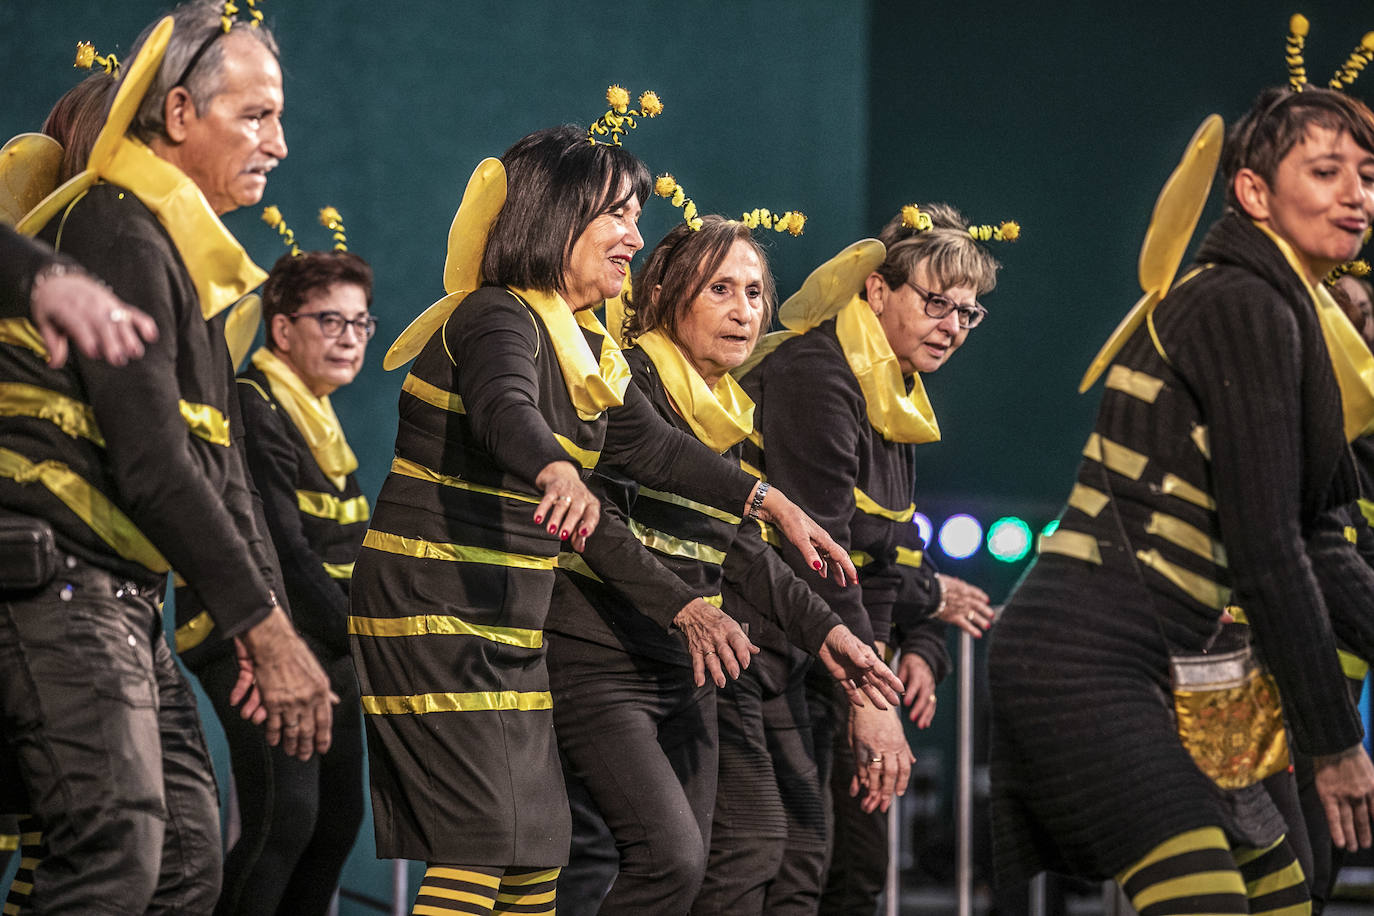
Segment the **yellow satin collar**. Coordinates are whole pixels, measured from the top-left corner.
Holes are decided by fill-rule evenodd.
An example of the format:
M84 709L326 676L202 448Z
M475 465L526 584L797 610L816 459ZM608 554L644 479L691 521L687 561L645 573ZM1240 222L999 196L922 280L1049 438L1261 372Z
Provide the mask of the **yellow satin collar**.
M1267 227L1256 223L1257 227L1273 241L1303 284L1313 301L1341 395L1346 439L1351 441L1374 432L1374 355L1326 288L1324 282L1313 285L1309 282L1291 246Z
M242 247L224 226L194 182L179 169L157 156L142 142L126 136L99 172L99 177L129 190L152 211L173 241L197 290L203 317L207 320L232 305L266 279L267 274L254 264Z
M328 396L316 397L309 390L303 381L289 365L264 346L254 352L251 363L267 377L273 396L282 407L305 439L318 465L338 490L344 490L347 475L356 470L358 463L355 455L347 442L341 425Z
M574 314L559 293L515 288L514 293L532 308L542 320L548 332L573 405L582 421L593 421L609 407L621 406L631 373L622 353L591 309L583 309ZM599 357L594 357L581 329L591 330L602 338Z
M635 342L653 362L669 396L698 439L720 455L753 432L754 403L728 372L724 374L714 388L707 388L704 380L675 343L659 329L642 334Z
M924 443L938 441L940 437L939 427L919 374L915 375L913 388L908 393L898 361L871 306L856 294L836 315L836 332L847 362L859 382L867 404L868 420L887 441L907 443Z

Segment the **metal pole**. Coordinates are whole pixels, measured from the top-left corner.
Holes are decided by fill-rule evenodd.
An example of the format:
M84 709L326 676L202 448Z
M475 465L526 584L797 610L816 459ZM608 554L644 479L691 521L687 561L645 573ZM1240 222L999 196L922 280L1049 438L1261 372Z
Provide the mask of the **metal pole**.
M1031 879L1029 891L1029 916L1047 916L1047 873L1041 872Z
M974 692L973 651L972 636L960 630L959 641L958 694L958 732L956 808L957 842L956 877L958 897L958 916L972 916L972 844L973 714Z
M894 797L887 814L888 840L888 856L884 911L887 916L898 916L900 901L899 875L900 871L900 850L902 837L900 809L901 797Z
M408 872L408 860L394 858L392 872L393 886L391 916L407 916L409 909Z

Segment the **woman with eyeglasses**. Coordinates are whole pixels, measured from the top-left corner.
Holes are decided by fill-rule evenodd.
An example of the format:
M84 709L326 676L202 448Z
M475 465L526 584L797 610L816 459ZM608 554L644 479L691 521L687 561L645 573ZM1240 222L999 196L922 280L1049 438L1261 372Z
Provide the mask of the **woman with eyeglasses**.
M263 730L231 702L240 671L230 641L209 640L193 600L178 600L177 649L209 696L227 736L239 808L241 835L226 856L218 913L326 913L363 816L363 745L358 683L350 658L347 626L352 568L367 528L370 508L354 474L357 464L328 396L355 379L378 323L370 313L373 271L361 257L344 251L315 251L280 257L262 289L267 339L238 378L246 462L260 496L295 626L327 672L339 703L334 709L333 743L327 753L302 761L266 743ZM184 588L178 599L191 599Z
M901 647L897 668L912 719L923 728L935 715L935 685L951 667L944 645L944 619L980 636L994 616L983 591L933 570L914 525L915 445L939 437L919 376L941 368L987 313L977 298L993 290L999 266L955 208L939 204L907 208L884 229L880 241L857 242L820 268L781 309L782 323L799 334L787 339L742 378L742 386L755 403L758 438L745 443L745 459L836 533L858 566L861 589L839 589L813 579L808 583L860 638L882 652ZM697 912L758 911L771 913L814 912L826 883L827 844L831 878L820 912L871 912L886 875L886 809L905 789L913 760L898 709L852 708L840 691L806 668L764 620L746 607L737 611L763 651L747 678L722 696L722 771L711 857ZM775 787L786 815L786 836L759 831L759 821L744 816L749 752L732 747L726 716L749 724L755 743L766 742L773 752ZM803 569L798 553L774 539L793 568ZM823 794L833 788L833 820L827 825ZM738 761L741 774L726 773Z

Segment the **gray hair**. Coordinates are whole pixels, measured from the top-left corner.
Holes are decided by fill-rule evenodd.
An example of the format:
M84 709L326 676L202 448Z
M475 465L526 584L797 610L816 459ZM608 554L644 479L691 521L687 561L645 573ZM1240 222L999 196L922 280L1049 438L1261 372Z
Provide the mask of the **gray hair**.
M179 85L186 89L197 112L203 113L211 100L223 90L224 43L216 38L224 35L222 21L223 3L215 0L195 0L173 9L174 28L163 60L133 120L129 133L146 143L157 137L166 138L165 103L168 94ZM277 43L267 26L251 27L247 21L234 20L231 32L251 35L276 57L280 54ZM144 28L131 50L129 60L135 58L157 23ZM189 74L184 73L198 52L200 56ZM131 68L125 67L122 73L126 75Z

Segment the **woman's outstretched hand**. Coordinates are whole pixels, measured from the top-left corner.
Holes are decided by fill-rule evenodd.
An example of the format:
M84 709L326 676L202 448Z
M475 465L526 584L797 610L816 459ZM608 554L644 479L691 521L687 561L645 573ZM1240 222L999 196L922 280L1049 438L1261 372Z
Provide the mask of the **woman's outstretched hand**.
M673 625L683 632L686 637L691 656L694 682L697 686L704 686L707 674L718 687L725 687L728 677L735 680L749 664L752 656L760 651L749 639L737 622L714 606L699 598L686 605L674 618Z
M817 656L845 691L850 702L857 707L865 706L864 695L877 708L881 710L899 704L902 682L877 655L872 648L861 641L845 625L838 625L829 632Z
M806 563L824 577L828 574L839 586L858 584L857 572L848 554L804 512L777 489L770 487L764 495L759 517L776 525L790 542L798 549ZM750 503L754 499L751 492Z

